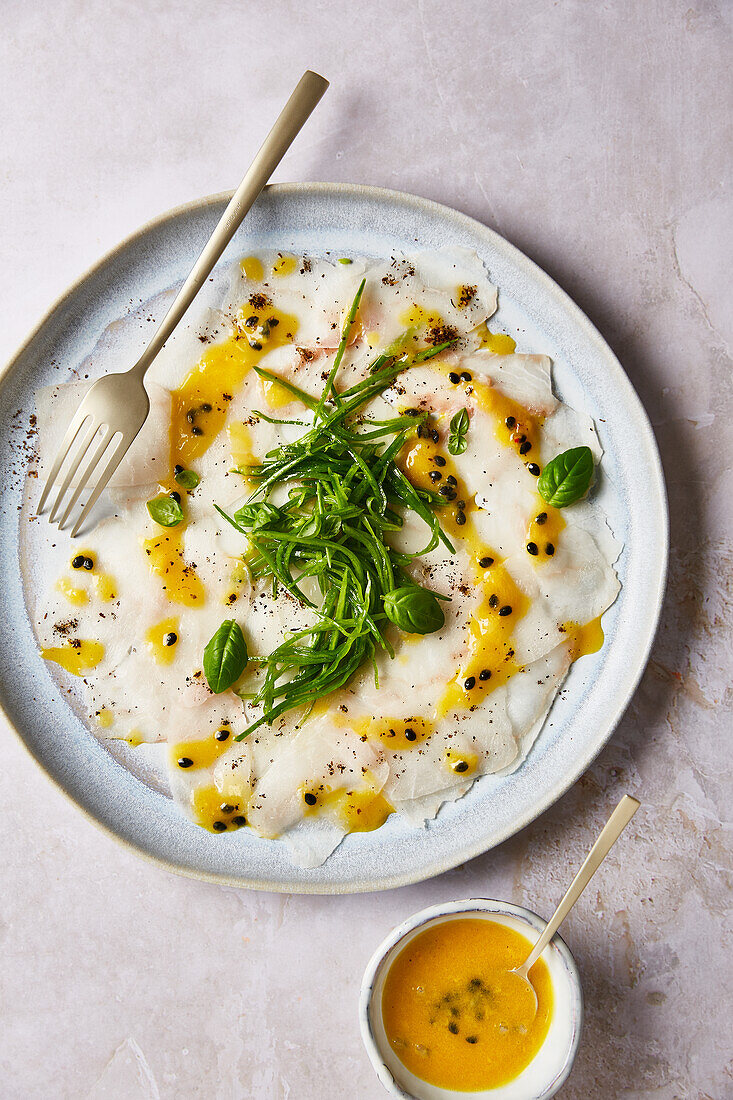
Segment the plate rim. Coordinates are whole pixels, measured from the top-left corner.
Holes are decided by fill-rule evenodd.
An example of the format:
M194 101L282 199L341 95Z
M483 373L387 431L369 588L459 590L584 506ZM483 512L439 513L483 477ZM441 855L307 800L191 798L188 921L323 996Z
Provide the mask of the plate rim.
M653 594L653 612L648 619L639 662L612 719L602 723L603 732L573 762L573 766L527 811L499 830L488 841L484 838L412 873L410 869L377 882L356 879L334 883L255 879L183 866L151 851L120 833L74 796L44 762L12 721L5 705L5 685L0 681L0 716L45 775L76 809L117 843L156 866L184 877L220 885L281 893L337 895L380 891L427 881L489 851L521 831L550 808L569 790L605 747L626 712L645 671L658 629L666 590L669 552L669 506L660 453L647 411L617 356L594 324L567 292L532 259L493 229L473 217L442 203L409 192L350 182L305 181L269 184L264 191L279 196L348 194L355 202L362 198L410 208L445 222L451 221L480 236L549 293L585 336L597 345L614 370L613 388L623 387L636 409L654 476L652 493L659 505L661 523L655 557L657 566ZM152 232L188 214L228 202L234 192L229 190L195 198L166 210L143 223L91 264L55 298L6 364L0 368L0 392L31 343L86 283L119 255Z

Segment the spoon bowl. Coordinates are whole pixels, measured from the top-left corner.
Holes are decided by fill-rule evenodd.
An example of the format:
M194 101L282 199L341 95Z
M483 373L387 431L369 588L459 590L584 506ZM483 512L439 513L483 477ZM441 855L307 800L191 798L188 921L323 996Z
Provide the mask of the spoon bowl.
M524 1016L524 1007L526 1004L526 1014L528 1019L534 1019L538 1010L538 1000L536 991L528 975L528 969L525 962L519 967L508 971L507 977L511 980L511 994L515 1001L521 1008Z

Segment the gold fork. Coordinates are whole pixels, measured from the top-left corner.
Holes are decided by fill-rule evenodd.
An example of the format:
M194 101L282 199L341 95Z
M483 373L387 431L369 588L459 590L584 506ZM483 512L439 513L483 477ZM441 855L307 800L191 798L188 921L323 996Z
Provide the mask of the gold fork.
M145 374L199 291L245 216L328 87L328 81L312 71L306 71L269 133L190 273L141 358L126 372L105 376L93 384L73 418L47 478L36 513L41 515L63 466L64 477L50 510L49 521L55 522L61 510L65 496L78 472L78 482L59 520L59 529L63 530L81 496L95 474L94 485L71 530L71 538L76 536L97 500L145 422L151 405L143 383Z

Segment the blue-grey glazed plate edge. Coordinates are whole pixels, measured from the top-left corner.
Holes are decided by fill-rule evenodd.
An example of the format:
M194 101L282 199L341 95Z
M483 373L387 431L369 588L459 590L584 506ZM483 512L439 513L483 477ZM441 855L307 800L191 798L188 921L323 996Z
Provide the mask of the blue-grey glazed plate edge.
M0 652L0 704L8 722L46 773L93 821L140 854L176 872L227 885L299 893L345 893L391 888L430 878L484 852L520 830L558 799L589 765L612 734L642 675L655 634L666 582L668 516L661 465L650 423L621 365L586 316L546 274L502 237L464 214L417 196L352 184L274 184L263 193L226 252L222 263L259 246L385 254L385 249L463 244L478 250L500 290L500 320L520 336L520 350L545 351L554 359L556 382L564 399L596 416L605 448L601 497L625 546L617 567L624 586L618 601L604 618L607 642L600 653L577 662L528 760L508 777L483 777L462 800L446 805L425 829L415 829L393 816L377 833L351 835L322 867L310 871L293 866L283 845L243 834L216 837L183 820L173 803L126 771L72 713L38 653L23 602L18 519L24 464L22 452L4 437L0 444L0 471L4 476L3 508L0 517L0 612L6 625L6 643ZM48 381L63 381L91 350L107 324L123 315L132 300L147 299L184 278L230 196L226 193L187 203L149 222L96 263L54 304L0 376L0 416L17 440L33 407L33 392ZM50 373L54 353L69 369Z

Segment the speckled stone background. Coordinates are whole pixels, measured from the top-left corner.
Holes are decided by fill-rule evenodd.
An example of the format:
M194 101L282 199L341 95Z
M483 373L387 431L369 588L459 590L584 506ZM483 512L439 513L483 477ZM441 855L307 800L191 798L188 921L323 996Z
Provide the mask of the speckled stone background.
M548 915L614 801L627 789L645 802L626 836L567 923L565 934L584 975L587 1021L581 1052L561 1098L732 1098L730 762L731 582L731 225L731 3L682 0L525 0L340 3L336 0L32 0L3 0L0 46L2 122L0 343L5 360L55 297L93 261L148 218L187 199L233 186L303 68L316 68L333 86L275 179L358 181L407 190L453 205L495 228L544 267L584 308L619 355L650 413L663 456L671 504L672 544L670 582L658 640L640 689L612 741L584 778L549 813L504 846L436 880L387 894L339 898L274 896L210 886L168 875L116 846L52 788L10 732L0 728L0 1096L5 1100L379 1099L383 1094L362 1051L355 1013L360 974L374 946L395 923L427 903L475 894L508 898Z

